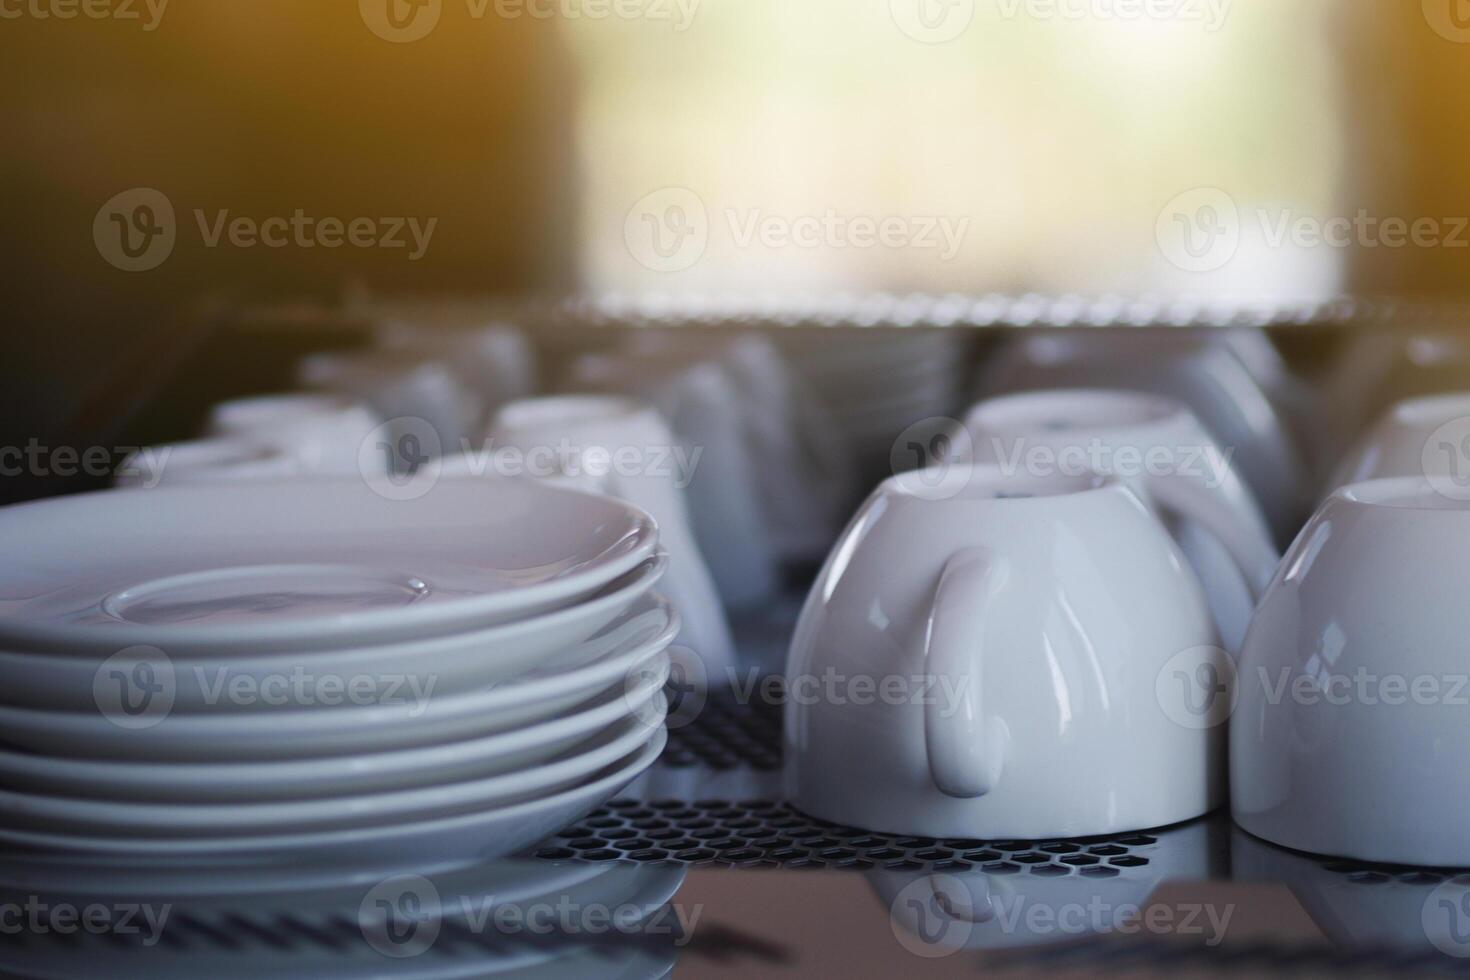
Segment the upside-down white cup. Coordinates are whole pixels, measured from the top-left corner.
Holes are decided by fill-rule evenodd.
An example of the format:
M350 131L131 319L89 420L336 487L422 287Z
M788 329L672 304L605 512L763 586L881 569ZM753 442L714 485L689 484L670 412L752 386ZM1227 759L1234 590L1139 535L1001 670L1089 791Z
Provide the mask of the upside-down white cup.
M1186 403L1222 447L1233 451L1232 462L1253 492L1277 542L1290 541L1311 501L1311 480L1286 416L1270 398L1263 383L1242 360L1239 350L1204 332L1161 330L1142 332L1126 331L1107 333L1081 331L1020 337L990 359L980 382L986 396L1055 388L1097 388L1141 390Z
M1252 623L1240 659L1237 706L1231 721L1232 804L1235 821L1252 834L1293 849L1375 862L1470 867L1470 837L1454 814L1470 794L1470 670L1464 612L1470 584L1470 502L1442 494L1425 477L1384 479L1351 485L1335 492L1311 519L1287 554Z
M1120 477L1160 508L1172 533L1201 580L1226 648L1238 652L1258 597L1274 573L1280 557L1254 498L1239 476L1231 459L1185 405L1171 399L1136 392L1075 389L1028 393L992 399L974 407L964 421L976 461L1000 465L1007 469L1043 468L1073 475L1092 471Z
M1364 434L1334 472L1327 488L1329 492L1351 484L1389 477L1425 476L1457 489L1455 495L1470 497L1470 393L1457 392L1402 401L1395 405Z
M654 409L627 398L597 396L560 396L525 400L505 406L496 415L489 442L492 453L518 449L528 475L564 481L571 478L642 508L658 522L660 546L670 555L670 568L660 590L674 605L684 623L679 642L698 653L711 681L724 681L734 668L734 646L719 596L690 527L685 500L669 449L675 445L673 433Z
M758 456L745 436L749 403L719 363L673 355L585 355L572 366L571 377L573 384L644 400L671 424L685 451L700 454L685 494L691 527L726 607L749 608L768 601L779 588L779 571L770 535L760 504L758 478L771 462Z
M327 395L297 394L279 394L234 400L217 405L211 412L207 429L212 436L234 439L276 449L295 457L311 472L349 474L359 471L361 447L381 422L364 404Z
M1134 490L1114 478L1007 475L995 466L958 469L963 487L940 497L905 476L888 480L863 505L827 560L798 622L788 662L785 742L787 792L798 808L819 818L881 832L939 837L1028 839L1096 835L1170 824L1204 814L1224 801L1224 731L1179 723L1186 693L1156 680L1176 658L1224 657L1200 584L1162 524Z

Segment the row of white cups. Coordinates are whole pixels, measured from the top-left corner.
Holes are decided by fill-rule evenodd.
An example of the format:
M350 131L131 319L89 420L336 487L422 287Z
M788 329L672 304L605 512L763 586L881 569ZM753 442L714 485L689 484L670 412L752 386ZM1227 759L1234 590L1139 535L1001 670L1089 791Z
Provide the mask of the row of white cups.
M787 789L798 808L839 823L905 835L999 839L1093 836L1165 826L1205 814L1229 800L1237 823L1253 834L1292 848L1371 861L1470 867L1470 842L1453 815L1470 789L1470 671L1460 618L1470 574L1470 394L1449 394L1399 403L1342 459L1332 488L1282 559L1237 462L1180 400L1130 391L1069 389L1001 396L979 404L947 439L944 459L884 482L849 523L808 597L789 653L785 736Z
M1293 451L1311 425L1287 432L1273 413L1297 393L1259 334L1230 334L1223 345L1193 337L1027 337L988 362L983 388L1063 387L989 399L946 435L947 454L928 469L889 480L864 505L830 553L794 636L786 682L795 696L821 679L926 681L938 695L859 699L828 690L787 702L788 794L814 815L879 831L969 838L1094 835L1168 824L1207 812L1225 800L1228 727L1233 807L1242 826L1291 846L1363 858L1470 866L1470 849L1421 832L1455 782L1441 765L1434 780L1406 775L1438 755L1449 710L1410 706L1394 713L1362 696L1342 707L1335 686L1361 669L1383 679L1430 677L1452 686L1453 649L1444 631L1452 610L1434 588L1459 586L1449 523L1458 519L1456 453L1440 451L1470 400L1451 395L1397 406L1338 467L1345 488L1329 497L1282 562L1274 542L1289 534L1312 468ZM916 391L953 372L954 347L923 334L809 354L805 372L830 375L824 399L814 398L769 341L637 334L619 350L576 359L567 386L602 393L532 399L525 345L506 330L434 335L389 328L382 336L388 352L312 358L301 377L330 395L272 397L217 407L206 442L169 448L163 482L212 485L352 472L387 498L412 496L469 476L500 473L509 449L522 461L551 448L538 478L629 501L656 518L672 569L661 586L685 622L683 636L711 678L726 677L736 658L724 612L774 594L779 564L825 547L851 482L849 448L829 436L866 417L859 408L829 414L846 378L879 378L920 343ZM1413 805L1369 808L1366 754L1382 765L1383 794ZM1424 528L1432 546L1403 551L1394 522ZM926 397L901 396L883 427L930 407ZM628 469L592 465L591 452L635 454ZM681 448L699 464L683 470L667 451ZM1093 381L1154 392L1088 390Z

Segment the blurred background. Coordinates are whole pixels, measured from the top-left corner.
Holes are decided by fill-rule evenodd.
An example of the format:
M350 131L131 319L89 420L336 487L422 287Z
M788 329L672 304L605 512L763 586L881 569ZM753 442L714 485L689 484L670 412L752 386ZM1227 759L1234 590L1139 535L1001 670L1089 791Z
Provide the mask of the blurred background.
M339 304L364 295L558 296L574 293L1061 292L1310 298L1349 293L1459 295L1470 267L1470 194L1458 171L1469 142L1470 19L1459 0L1352 3L1312 0L351 0L306 4L291 0L97 0L0 0L0 101L4 101L7 267L4 315L6 440L90 441L135 398L178 381L180 364L207 364L216 395L267 383L251 346L193 361L220 313L246 305ZM268 218L340 222L337 233L267 239ZM277 345L298 343L289 313L269 324ZM144 237L160 224L159 198L172 210L171 236ZM123 232L133 235L142 259L117 254ZM343 239L360 218L361 244Z

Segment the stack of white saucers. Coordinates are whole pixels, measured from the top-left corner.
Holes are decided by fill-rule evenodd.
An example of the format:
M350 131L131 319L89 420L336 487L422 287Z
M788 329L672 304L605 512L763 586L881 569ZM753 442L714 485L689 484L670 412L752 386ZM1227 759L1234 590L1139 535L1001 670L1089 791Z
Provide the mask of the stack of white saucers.
M443 480L413 500L395 499L361 478L166 487L83 495L0 510L0 540L11 557L0 577L0 843L65 851L130 855L348 856L369 848L411 861L489 858L523 849L598 807L651 765L664 746L664 690L678 617L651 589L666 568L651 518L621 501L514 479Z

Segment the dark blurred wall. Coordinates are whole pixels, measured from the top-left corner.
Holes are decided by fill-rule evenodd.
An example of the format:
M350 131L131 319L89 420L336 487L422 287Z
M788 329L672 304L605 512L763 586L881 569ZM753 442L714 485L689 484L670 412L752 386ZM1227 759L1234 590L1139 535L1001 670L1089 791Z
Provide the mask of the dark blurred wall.
M87 17L79 0L0 0L0 176L4 182L3 392L0 396L6 445L35 436L59 440L90 397L144 373L167 351L188 345L198 320L178 312L201 297L240 299L334 295L353 280L380 291L456 290L487 293L564 288L574 281L571 173L573 79L554 23L472 16L466 0L445 0L433 31L409 44L384 40L368 24L391 2L402 19L416 11L403 0L269 0L172 0L151 30L147 0L91 0L94 10L140 14L138 20ZM99 208L120 192L139 187L160 191L175 211L177 238L172 255L151 271L123 272L105 260L92 233ZM343 232L314 225L303 248L294 231L285 247L208 245L196 219L292 217L299 208L307 218L343 221ZM373 236L360 224L360 241L389 233L394 217L437 221L420 260L407 226L397 235L409 248L357 247L344 239L351 219L374 219ZM133 221L137 201L124 200L121 220ZM115 222L103 221L106 234L121 235Z
M1343 56L1341 66L1349 157L1343 213L1353 217L1362 208L1375 218L1433 222L1434 247L1359 247L1350 254L1347 282L1356 292L1421 294L1464 297L1470 290L1470 116L1464 109L1470 88L1470 20L1463 0L1429 0L1423 1L1342 3Z

